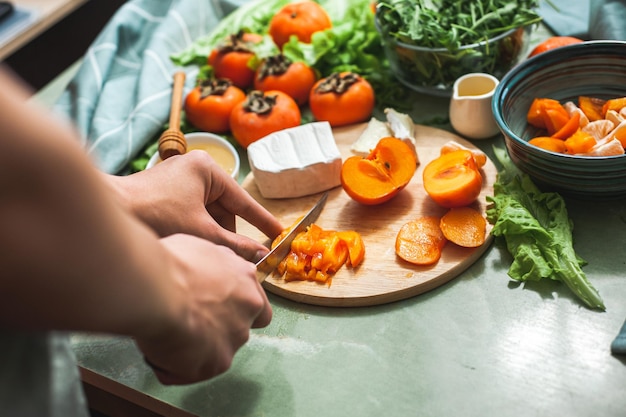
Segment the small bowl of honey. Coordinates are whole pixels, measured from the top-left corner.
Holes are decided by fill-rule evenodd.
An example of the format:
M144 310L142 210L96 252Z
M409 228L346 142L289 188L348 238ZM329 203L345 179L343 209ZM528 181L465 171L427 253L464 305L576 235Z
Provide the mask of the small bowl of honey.
M184 135L187 143L187 152L194 150L202 150L208 153L215 161L221 167L235 179L238 179L240 167L240 158L238 153L234 146L228 141L220 136L209 132L192 132ZM147 164L146 169L150 168L158 163L162 161L158 152L155 152Z

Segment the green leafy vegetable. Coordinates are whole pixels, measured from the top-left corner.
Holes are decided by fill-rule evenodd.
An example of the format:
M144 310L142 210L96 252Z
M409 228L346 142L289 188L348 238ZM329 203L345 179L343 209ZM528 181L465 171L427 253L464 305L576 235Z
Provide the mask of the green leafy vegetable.
M428 88L449 89L457 78L470 72L485 72L501 77L521 58L529 26L540 21L541 17L532 9L538 5L538 0L490 0L468 1L444 0L382 0L377 5L376 20L387 46L387 54L395 71L405 82Z
M314 34L310 44L300 42L293 37L283 48L283 53L293 61L301 61L314 68L324 77L334 72L349 71L357 73L367 79L376 91L377 105L382 108L393 105L397 109L410 109L409 92L398 84L390 70L388 62L384 55L380 36L374 24L374 16L370 7L370 0L319 0L318 2L331 17L333 24L331 29ZM211 50L230 34L241 29L260 34L265 35L265 41L256 46L254 51L260 59L279 52L275 47L271 47L267 33L271 18L290 0L271 0L262 2L253 2L243 6L227 17L208 35L198 39L191 46L170 58L174 63L181 66L193 64L204 65Z
M534 9L539 5L539 0L486 0L468 1L446 0L382 0L377 7L377 15L382 30L399 41L427 48L446 48L453 51L462 46L488 40L513 29L538 23L541 19Z
M487 197L487 201L491 203L487 210L487 218L494 226L491 233L496 236L503 236L506 242L507 248L514 260L508 272L510 277L519 281L538 280L545 278L561 281L567 285L588 307L604 310L605 306L597 291L588 280L581 268L585 263L574 251L572 234L573 223L569 217L564 200L558 193L541 192L528 176L517 169L503 149L494 149L497 158L503 166L494 185L494 197Z

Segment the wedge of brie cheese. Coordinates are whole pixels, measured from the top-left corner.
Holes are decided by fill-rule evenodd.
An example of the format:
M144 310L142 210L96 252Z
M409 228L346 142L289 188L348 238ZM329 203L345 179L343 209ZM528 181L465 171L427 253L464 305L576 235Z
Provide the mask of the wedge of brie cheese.
M335 141L330 124L326 122L315 122L279 131L269 135L250 144L247 149L251 172L262 196L270 199L293 198L318 193L341 185L340 177L342 162L341 155Z
M386 108L384 111L386 117L386 121L379 120L374 117L371 118L363 132L351 146L351 151L356 154L365 156L369 154L371 150L375 148L379 140L385 137L395 137L404 141L409 145L417 158L415 131L415 126L413 121L408 114L401 113L391 108Z
M372 116L365 129L357 139L351 146L351 151L360 155L368 155L371 150L375 148L379 140L385 137L392 136L392 132L388 124L373 117Z

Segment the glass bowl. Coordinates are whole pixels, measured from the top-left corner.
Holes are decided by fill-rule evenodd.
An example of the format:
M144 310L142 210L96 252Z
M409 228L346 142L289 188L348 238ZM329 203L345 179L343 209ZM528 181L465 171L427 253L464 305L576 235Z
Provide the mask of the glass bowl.
M485 41L463 46L455 50L450 50L444 47L440 48L430 48L399 41L382 30L377 18L374 23L381 37L384 53L389 62L392 73L401 83L417 92L435 96L446 97L452 96L452 87L457 78L469 73L479 72L491 74L499 79L513 67L526 57L530 35L530 26L511 29L493 38Z

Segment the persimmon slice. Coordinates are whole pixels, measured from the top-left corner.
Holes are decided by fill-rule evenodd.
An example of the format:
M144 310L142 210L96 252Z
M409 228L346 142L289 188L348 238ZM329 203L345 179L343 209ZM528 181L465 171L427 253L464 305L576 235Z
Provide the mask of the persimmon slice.
M366 205L376 205L388 201L407 185L414 175L417 165L416 155L406 142L400 139L392 137L385 137L380 140L367 157L353 156L344 161L341 172L341 183L347 194L354 200Z
M443 215L440 221L440 228L446 239L462 247L477 247L483 245L486 239L486 218L478 211L471 207L460 207L456 208L451 208L447 213Z
M437 262L441 256L442 250L446 243L446 239L440 228L440 218L435 216L422 216L407 223L402 226L397 235L395 245L395 253L402 259L408 262L418 265L431 265Z
M480 194L482 186L482 177L471 151L463 149L443 154L433 160L424 168L423 175L423 181L424 187L428 195L440 206L448 208L466 206L470 204L476 200Z

